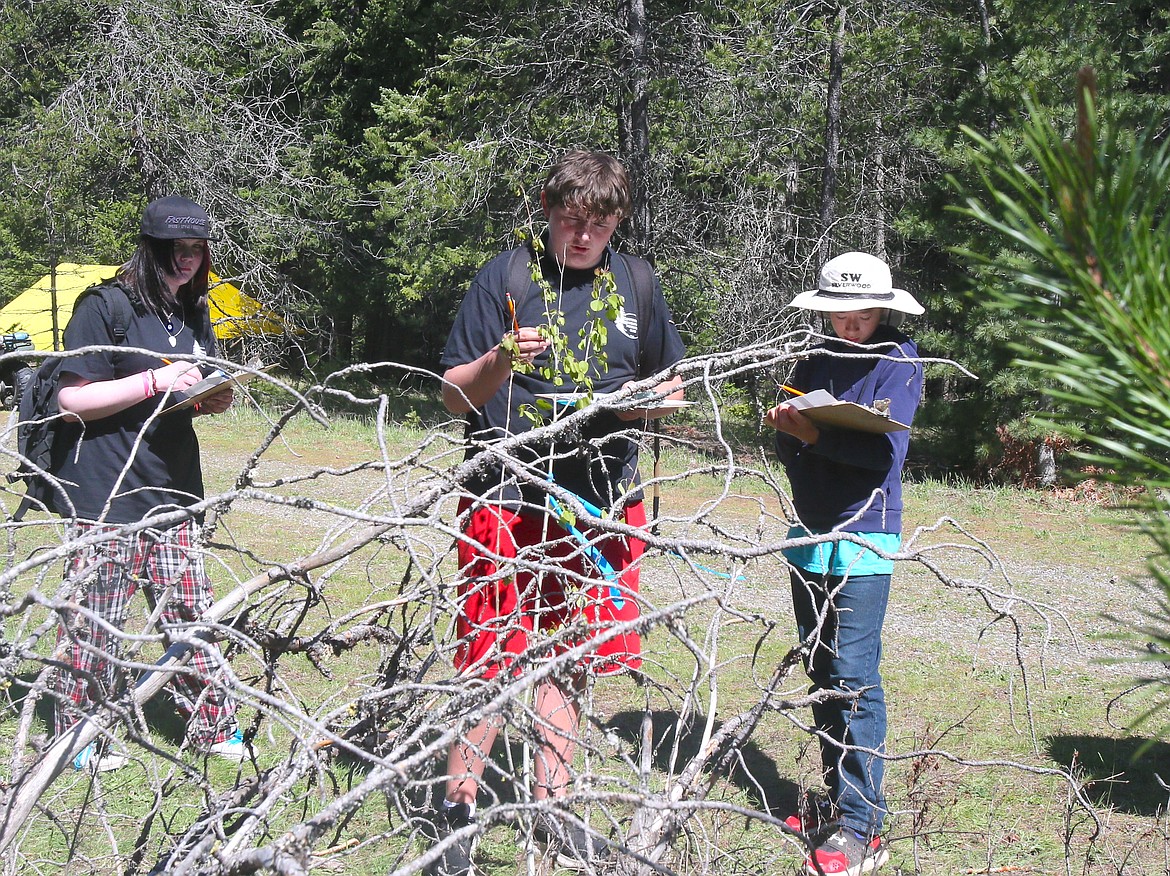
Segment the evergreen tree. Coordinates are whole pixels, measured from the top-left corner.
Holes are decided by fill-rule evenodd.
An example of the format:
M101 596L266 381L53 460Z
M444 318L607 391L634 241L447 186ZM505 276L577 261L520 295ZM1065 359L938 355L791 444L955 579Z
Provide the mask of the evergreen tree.
M1011 366L1013 347L1024 329L1008 313L986 306L1003 278L952 257L951 249L985 249L987 229L949 211L955 192L952 181L962 187L976 184L980 165L974 143L961 133L964 127L996 140L1005 161L1027 167L1035 160L1025 145L1026 123L1025 100L1050 108L1050 122L1066 135L1074 127L1073 112L1066 99L1078 70L1086 61L1096 66L1103 88L1111 95L1110 112L1120 125L1133 126L1166 114L1168 94L1156 71L1166 68L1166 14L1136 0L1124 0L1106 9L1092 2L1004 2L989 4L987 21L980 21L978 4L940 4L938 15L924 19L921 30L928 53L950 60L937 68L936 101L920 103L920 112L907 121L921 150L921 200L909 202L895 225L908 240L907 255L918 288L938 290L929 300L929 329L918 336L922 351L957 359L979 376L978 382L941 368L928 369L928 399L919 417L919 452L925 452L937 467L971 476L1008 478L1019 474L1000 470L1004 439L1040 450L1050 431L1033 415L1054 403L1036 377Z
M1170 519L1166 502L1170 491L1170 294L1170 146L1157 135L1156 118L1140 132L1113 122L1099 126L1092 81L1086 70L1079 122L1073 137L1066 137L1049 112L1034 108L1019 137L990 139L973 136L980 185L971 187L963 212L992 233L971 255L1002 281L995 293L1000 310L1019 323L1024 339L1012 345L1028 372L1046 384L1058 405L1038 418L1044 428L1061 433L1076 442L1078 463L1126 488L1140 487L1136 505L1145 512L1146 528L1158 549L1149 565L1157 591L1146 614L1150 622L1138 632L1143 639L1170 646ZM1014 159L1021 145L1031 161L1026 165Z
M313 223L322 189L302 164L307 133L296 113L293 85L298 75L299 50L261 7L239 0L209 0L196 6L166 6L134 0L95 5L73 0L51 0L42 4L5 4L1 26L5 74L21 86L0 97L0 183L11 198L0 216L0 258L8 291L17 293L29 279L44 273L52 260L116 262L125 257L145 202L164 194L181 193L206 206L217 226L216 264L256 296L270 299L282 286L281 267L304 245L320 242L321 223Z

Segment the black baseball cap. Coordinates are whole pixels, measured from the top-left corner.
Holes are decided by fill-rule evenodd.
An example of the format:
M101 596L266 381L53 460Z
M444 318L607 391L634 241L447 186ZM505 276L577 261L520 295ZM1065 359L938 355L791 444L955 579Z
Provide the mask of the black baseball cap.
M140 231L142 235L164 240L189 238L211 240L209 219L205 210L193 201L179 196L168 196L152 201L146 208L142 217Z

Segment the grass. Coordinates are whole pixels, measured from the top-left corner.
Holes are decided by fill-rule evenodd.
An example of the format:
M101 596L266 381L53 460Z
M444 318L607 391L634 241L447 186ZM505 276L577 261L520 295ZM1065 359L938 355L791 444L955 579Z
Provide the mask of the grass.
M907 534L927 526L916 542L947 580L912 562L899 566L886 627L884 671L890 704L890 762L886 785L891 807L892 871L935 873L1002 871L1114 873L1156 868L1170 847L1164 839L1166 795L1154 775L1170 776L1170 748L1125 726L1151 702L1150 693L1133 693L1107 721L1106 706L1133 684L1134 669L1112 662L1142 645L1115 636L1136 613L1132 579L1143 575L1147 543L1111 508L1070 495L1007 489L962 488L926 481L907 485ZM588 735L609 783L632 780L620 756L636 756L638 726L648 703L656 736L650 787L660 791L677 779L676 740L683 761L696 750L708 712L714 707L717 726L755 701L761 684L793 644L785 574L776 561L753 561L742 580L688 574L678 559L660 555L646 564L642 593L656 606L707 590L712 594L671 628L657 627L646 639L648 688L625 678L599 681L593 689L598 723ZM203 794L222 792L256 771L211 762L202 792L184 791L192 777L153 757L92 785L85 776L66 776L45 803L55 821L39 820L12 860L46 872L69 872L69 860L90 862L96 872L129 872L158 856L202 812ZM393 512L383 473L322 474L310 481L287 482L310 469L337 471L380 454L369 420L353 414L333 419L328 430L301 416L263 457L254 478L267 491L375 515ZM750 543L783 537L778 502L766 479L743 473L716 504L725 483L717 473L686 474L720 456L717 450L676 450L668 442L661 469L674 479L662 488L663 533ZM407 528L310 579L322 592L297 630L308 633L351 610L409 592L435 595L453 573L441 539ZM365 521L250 498L237 503L216 528L219 588L344 539ZM806 735L780 712L765 717L729 772L716 780L713 800L785 816L802 788L817 785L818 759ZM679 844L679 872L796 872L801 859L769 828L711 808ZM298 709L319 716L378 690L395 648L368 644L310 661L302 655L281 656L275 677ZM332 848L317 864L350 872L390 872L418 848L375 794L320 848ZM261 416L242 408L199 424L209 493L227 491L268 426ZM361 781L367 768L342 756L294 785L267 821L274 836ZM398 415L414 424L389 430L392 459L420 451L440 418L425 402L407 401ZM485 873L515 873L520 850L510 830L491 831L480 854ZM268 710L257 740L261 768L282 764L293 736ZM161 751L176 751L183 727L161 701L149 710L147 726ZM1070 806L1062 769L1083 775L1103 826L1097 837L1083 810ZM388 626L405 634L432 633L424 599L392 611ZM305 590L293 586L284 600L252 609L267 624L287 623ZM266 680L265 653L235 653L232 668L261 688ZM13 739L20 695L34 665L26 660L0 727L3 738ZM1017 613L1024 670L1017 666L1012 626L985 605L975 586L995 589L993 608ZM443 580L403 583L408 547ZM426 472L390 478L402 496L418 492ZM696 554L695 560L725 573L733 567L716 557ZM433 635L444 642L449 616L439 614ZM798 673L785 683L794 696L806 685ZM430 666L428 679L446 678L446 662ZM745 453L750 468L764 468L766 456ZM690 703L682 734L674 738L681 708ZM341 714L336 726L348 726L360 716ZM439 444L427 452L450 465Z

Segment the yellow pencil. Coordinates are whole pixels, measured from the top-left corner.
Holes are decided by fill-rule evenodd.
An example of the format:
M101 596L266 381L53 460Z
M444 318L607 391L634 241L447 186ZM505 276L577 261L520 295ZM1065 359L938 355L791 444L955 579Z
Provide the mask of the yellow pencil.
M806 394L806 393L783 384L779 387L783 390L794 395L798 396L802 396Z

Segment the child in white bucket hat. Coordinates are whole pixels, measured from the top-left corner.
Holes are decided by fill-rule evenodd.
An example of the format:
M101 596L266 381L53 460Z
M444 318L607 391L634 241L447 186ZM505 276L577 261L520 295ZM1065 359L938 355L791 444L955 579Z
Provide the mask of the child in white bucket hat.
M800 293L788 306L826 312L842 312L873 308L889 309L913 315L921 315L925 310L908 291L893 287L891 272L887 264L877 257L861 252L848 252L831 259L822 267L817 288Z
M892 557L901 547L902 495L901 474L908 447L909 431L878 433L840 428L822 428L785 402L767 412L763 421L777 430L776 450L789 478L797 519L788 538L828 537L818 543L786 549L798 633L809 649L804 662L814 690L845 692L849 698L821 700L812 709L816 727L821 731L822 762L832 813L824 820L819 810L791 817L787 823L814 841L814 851L804 865L808 874L830 873L857 876L883 865L889 857L881 833L886 809L882 789L887 712L880 674L881 636L893 568ZM799 391L827 390L839 400L886 409L893 420L911 424L923 389L923 370L915 343L896 327L905 315L925 312L909 292L894 287L887 263L866 253L848 252L829 261L822 268L817 288L800 293L789 305L825 313L836 337L813 348L796 366L789 383Z

